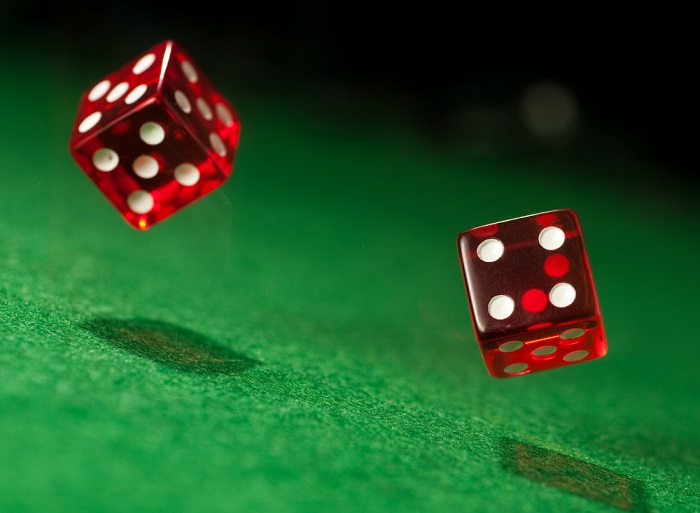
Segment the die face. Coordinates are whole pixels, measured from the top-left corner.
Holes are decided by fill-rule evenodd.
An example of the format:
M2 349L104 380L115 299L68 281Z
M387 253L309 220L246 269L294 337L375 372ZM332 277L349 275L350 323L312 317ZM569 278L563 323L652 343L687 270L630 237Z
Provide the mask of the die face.
M170 42L164 41L152 47L94 84L83 94L79 102L71 137L71 147L78 146L100 128L107 126L145 104L154 100L160 89L161 70L164 64Z
M597 298L578 216L571 210L563 209L523 217L467 230L458 235L457 245L474 328L487 366L492 376L503 377L534 372L603 356L607 350Z
M489 372L492 376L500 378L510 377L537 372L600 358L606 354L607 346L601 318L597 316L580 322L554 326L531 332L513 333L499 340L485 343L481 345L482 356Z
M138 229L144 230L159 222L220 186L231 173L239 136L240 122L234 110L179 45L173 41L165 41L152 47L86 91L80 101L69 149L76 162L130 224Z
M154 102L111 125L102 129L80 146L71 150L73 157L88 176L130 224L138 229L146 229L219 187L226 180L226 175L212 162L207 151L180 125L169 110L162 103Z
M177 43L172 43L169 57L166 65L162 87L160 93L162 100L180 121L207 150L215 163L227 176L231 171L239 139L240 123L237 114L228 101L218 92L189 55Z
M460 255L474 320L480 339L484 341L500 337L505 333L531 329L545 325L558 324L598 315L597 300L578 218L572 210L561 210L519 218L468 230L459 236Z

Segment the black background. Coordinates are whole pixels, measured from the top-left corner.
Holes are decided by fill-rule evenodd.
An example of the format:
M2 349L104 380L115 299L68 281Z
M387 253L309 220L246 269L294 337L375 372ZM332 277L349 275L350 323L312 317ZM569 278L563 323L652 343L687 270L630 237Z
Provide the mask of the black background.
M646 168L639 176L655 187L660 183L684 192L695 185L696 108L694 75L697 62L689 13L662 11L614 11L571 6L535 11L530 7L482 6L433 2L407 6L373 3L302 3L282 5L215 1L181 4L140 3L130 0L118 4L65 2L54 4L7 0L0 6L0 44L5 52L21 48L40 58L79 59L107 72L161 40L170 37L180 42L217 83L229 81L240 90L282 94L316 114L359 125L383 117L392 118L451 148L490 138L498 152L515 156L537 154L582 161L590 151L616 158L630 154ZM517 127L517 107L527 85L542 79L553 80L575 92L585 130L564 151L538 146ZM464 122L474 107L502 113L506 124L480 127ZM634 162L628 162L620 180L635 180Z

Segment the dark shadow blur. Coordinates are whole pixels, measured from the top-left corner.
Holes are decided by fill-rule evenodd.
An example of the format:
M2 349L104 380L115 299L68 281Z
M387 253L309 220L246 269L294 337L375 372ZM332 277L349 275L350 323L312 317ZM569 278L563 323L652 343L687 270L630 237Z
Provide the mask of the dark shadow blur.
M542 484L562 489L575 494L610 505L625 511L638 512L647 512L647 494L643 484L636 480L572 457L524 442L502 437L499 442L503 467L507 470Z
M139 319L125 320L105 318L97 318L84 323L83 327L109 344L120 349L181 371L197 373L216 374L239 374L263 363L225 347L198 333L182 327L161 321Z

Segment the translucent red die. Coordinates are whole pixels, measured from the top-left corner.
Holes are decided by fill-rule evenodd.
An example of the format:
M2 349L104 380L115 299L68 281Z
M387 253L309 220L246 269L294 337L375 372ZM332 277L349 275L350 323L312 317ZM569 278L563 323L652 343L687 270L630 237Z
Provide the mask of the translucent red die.
M522 375L600 358L606 354L607 347L600 310L579 219L574 210L562 209L527 216L465 230L457 236L458 251L474 329L487 369L492 376L502 378Z
M145 230L216 189L231 175L239 138L240 124L237 114L229 102L218 92L189 55L176 42L168 40L156 45L90 87L80 99L69 145L70 153L80 167L128 222L137 229Z

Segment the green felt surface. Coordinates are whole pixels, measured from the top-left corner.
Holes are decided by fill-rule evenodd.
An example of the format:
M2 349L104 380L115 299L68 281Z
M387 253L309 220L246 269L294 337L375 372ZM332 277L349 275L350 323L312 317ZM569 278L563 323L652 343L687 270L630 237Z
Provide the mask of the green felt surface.
M1 54L3 112L0 123L0 512L94 511L205 512L574 511L578 512L639 511L693 512L700 510L700 425L697 321L698 214L674 198L584 176L588 165L604 176L606 166L625 166L642 174L644 162L601 154L579 164L541 165L471 150L448 152L400 124L329 122L285 101L225 90L242 118L242 136L233 177L219 190L145 233L129 228L69 157L66 145L77 99L97 73L68 62L31 62ZM609 339L609 354L601 360L518 378L497 380L487 375L472 333L455 244L456 234L472 226L556 208L574 208L581 218Z

